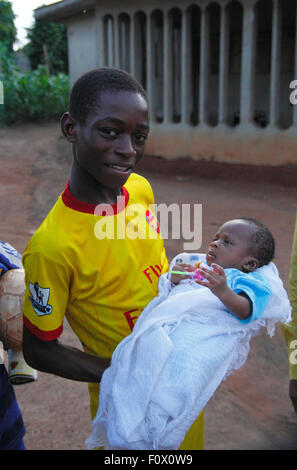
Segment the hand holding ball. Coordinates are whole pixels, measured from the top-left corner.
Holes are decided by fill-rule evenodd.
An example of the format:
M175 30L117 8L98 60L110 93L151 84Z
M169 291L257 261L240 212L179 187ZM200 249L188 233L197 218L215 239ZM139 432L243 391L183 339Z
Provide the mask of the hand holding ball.
M0 340L3 342L5 349L15 349L22 350L22 340L23 324L22 319L24 298L25 294L25 275L23 269L11 269L3 274L0 278Z
M22 321L24 299L25 295L25 274L23 269L11 269L3 274L0 278L0 340L8 351L9 363L9 381L14 385L28 383L37 379L37 371L31 367L25 362L22 351L23 319Z

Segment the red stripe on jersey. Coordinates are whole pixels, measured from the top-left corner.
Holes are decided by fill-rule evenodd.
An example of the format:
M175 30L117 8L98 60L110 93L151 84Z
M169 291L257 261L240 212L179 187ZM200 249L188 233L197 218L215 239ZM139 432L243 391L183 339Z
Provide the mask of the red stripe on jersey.
M61 334L63 330L63 324L60 325L57 329L49 331L45 331L38 328L37 326L30 322L30 320L23 315L23 321L28 330L36 336L43 341L51 341L57 339Z
M69 180L62 195L62 199L65 205L70 208L76 210L80 212L88 213L98 215L96 213L96 209L99 205L94 204L85 202L78 199L70 192L69 185ZM114 215L122 211L127 206L129 198L129 194L126 188L123 185L122 190L122 198L119 202L109 206L110 207L110 211L107 211L107 214L103 213L99 215L107 215L111 212L113 216ZM124 204L122 203L124 198Z

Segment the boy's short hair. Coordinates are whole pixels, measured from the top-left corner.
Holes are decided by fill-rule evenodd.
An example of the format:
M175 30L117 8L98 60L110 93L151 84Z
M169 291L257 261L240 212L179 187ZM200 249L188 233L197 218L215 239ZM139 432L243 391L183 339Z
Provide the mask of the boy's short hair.
M79 78L77 80L74 84L70 93L69 108L69 112L73 119L82 124L85 122L88 115L96 106L100 106L100 94L103 92L116 92L125 91L138 93L148 101L148 99L145 91L139 82L126 72L120 69L108 67L103 67L88 71Z
M249 247L253 255L259 262L259 267L266 265L274 259L275 251L275 243L274 238L271 233L269 229L263 224L254 218L248 217L243 216L238 219L245 221L254 227L255 229L250 238L250 242Z

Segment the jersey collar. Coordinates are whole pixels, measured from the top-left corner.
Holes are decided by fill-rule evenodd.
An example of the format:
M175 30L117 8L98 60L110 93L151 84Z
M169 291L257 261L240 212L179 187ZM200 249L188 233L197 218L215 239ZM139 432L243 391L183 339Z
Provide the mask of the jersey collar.
M78 199L70 192L69 185L69 180L62 195L63 203L68 207L75 210L80 212L87 213L95 215L115 215L121 212L125 209L128 203L129 198L129 194L127 190L123 185L122 190L122 198L116 203L112 205L108 205L104 204L107 209L104 211L98 211L98 207L101 205L97 205L90 203L85 202Z

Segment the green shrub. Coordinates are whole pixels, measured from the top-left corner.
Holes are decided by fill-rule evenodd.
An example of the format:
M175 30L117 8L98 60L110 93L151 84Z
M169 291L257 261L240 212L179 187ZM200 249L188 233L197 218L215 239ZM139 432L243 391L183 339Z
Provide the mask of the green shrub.
M23 72L17 66L13 55L8 53L0 46L1 67L0 70L0 79L3 83L4 89L4 104L0 106L0 124L7 125L18 122L39 121L47 120L58 117L67 108L69 93L69 76L62 73L55 75L49 75L46 66L41 65L35 70L31 72Z

